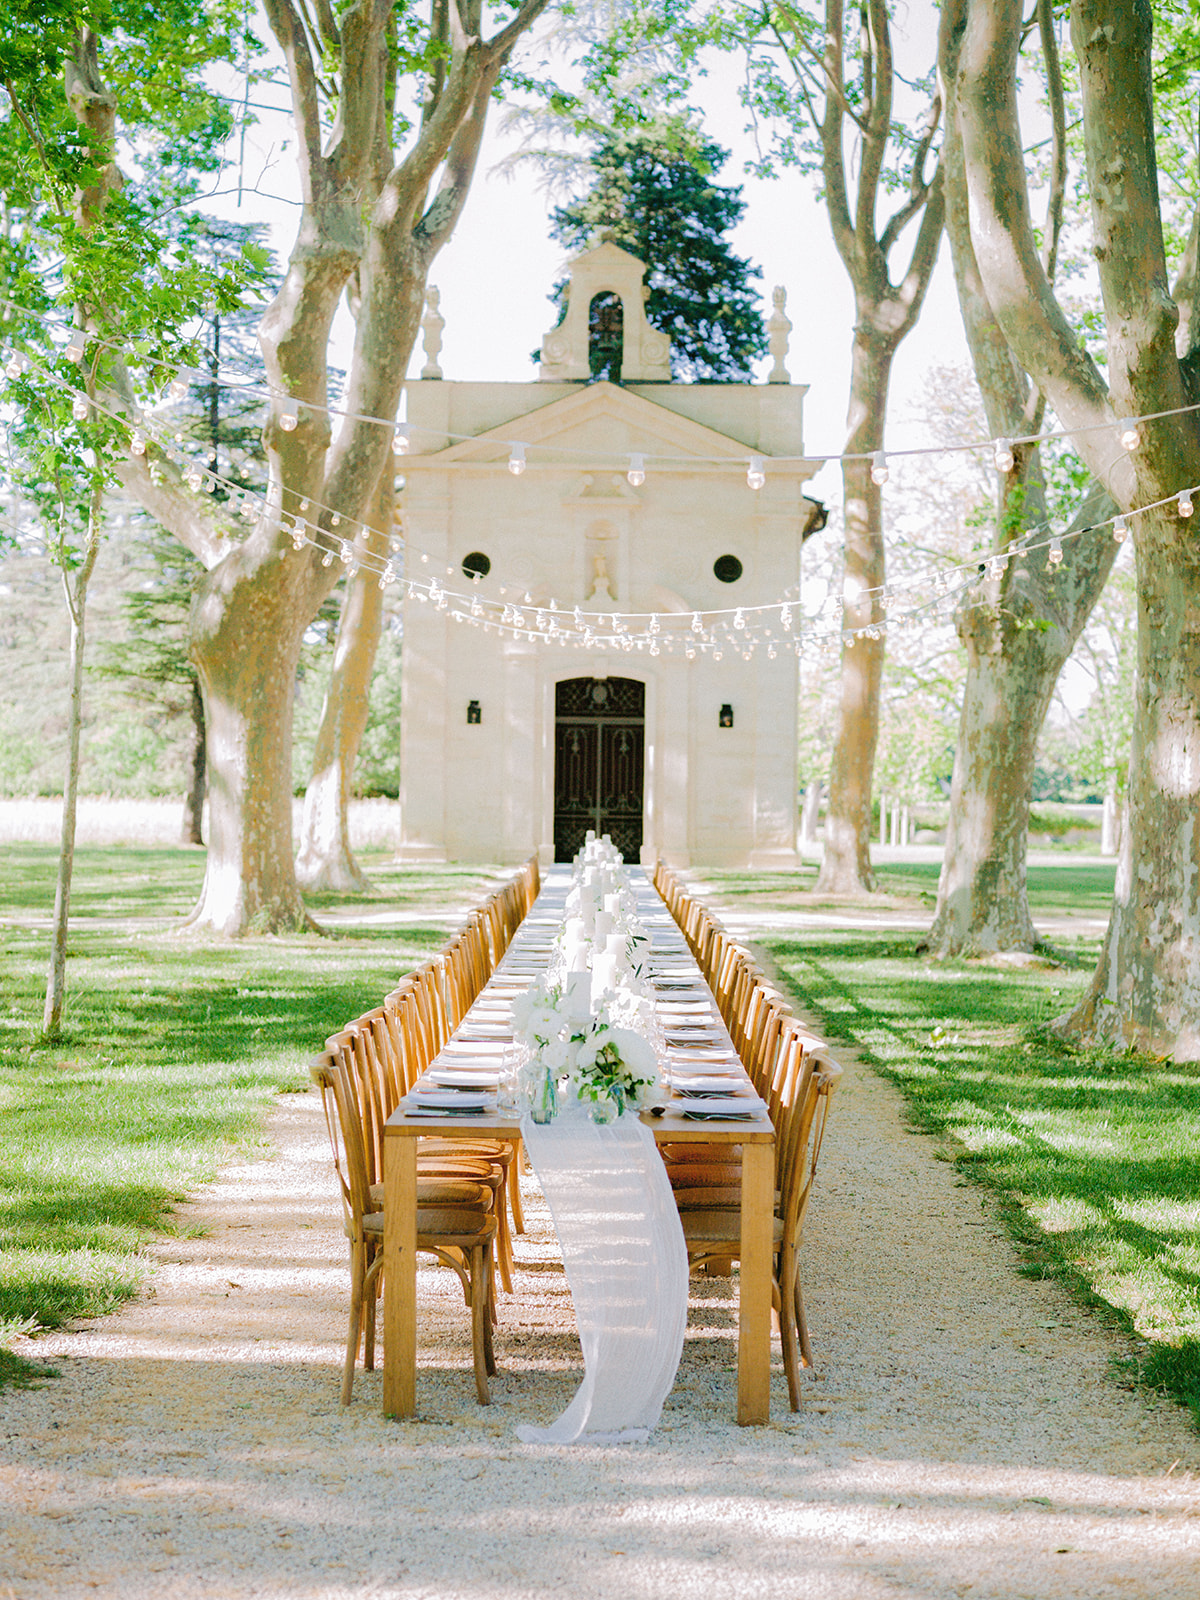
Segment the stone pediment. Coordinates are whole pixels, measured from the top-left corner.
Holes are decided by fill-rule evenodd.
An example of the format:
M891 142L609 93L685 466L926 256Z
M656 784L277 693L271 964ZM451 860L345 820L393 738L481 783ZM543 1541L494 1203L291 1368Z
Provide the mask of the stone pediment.
M570 467L577 455L595 465L599 456L612 455L612 467L623 467L628 453L642 453L655 470L686 468L687 459L746 462L751 452L744 442L612 383L600 382L580 388L541 407L522 413L479 435L431 453L414 453L406 458L405 470L457 463L506 463L513 443L521 443L534 452L529 460ZM778 469L802 479L811 476L813 466L801 460L780 462Z

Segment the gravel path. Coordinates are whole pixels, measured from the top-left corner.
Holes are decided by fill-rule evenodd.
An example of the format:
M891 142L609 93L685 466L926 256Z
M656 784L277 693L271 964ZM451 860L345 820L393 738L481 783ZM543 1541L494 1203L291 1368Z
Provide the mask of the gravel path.
M1106 1371L1114 1339L1052 1285L1023 1281L999 1225L927 1138L905 1132L896 1091L848 1058L812 1211L805 1281L820 1372L793 1418L777 1361L769 1429L734 1426L734 1302L729 1281L695 1279L690 1339L661 1427L646 1447L563 1449L520 1445L515 1424L549 1419L574 1391L580 1362L568 1297L543 1208L532 1192L515 1298L502 1297L494 1407L474 1405L466 1314L444 1270L422 1274L421 1420L403 1425L381 1418L379 1374L360 1375L349 1411L336 1403L348 1281L317 1097L285 1097L272 1122L273 1155L232 1165L178 1219L208 1234L154 1245L146 1296L114 1317L41 1340L28 1353L55 1360L63 1375L36 1392L0 1394L0 1600L119 1596L123 1600L341 1600L526 1600L549 1595L618 1600L699 1595L846 1600L1195 1600L1200 1591L1200 1441L1179 1409L1120 1391Z

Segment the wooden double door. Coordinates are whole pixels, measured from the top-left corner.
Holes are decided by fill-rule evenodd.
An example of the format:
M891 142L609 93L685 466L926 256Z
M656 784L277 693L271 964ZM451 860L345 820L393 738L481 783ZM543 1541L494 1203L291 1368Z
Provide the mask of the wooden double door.
M559 682L556 689L554 837L556 862L571 861L582 845L589 828L601 835L607 833L627 861L638 861L643 837L644 775L645 684L637 680L611 677L602 679L580 678Z

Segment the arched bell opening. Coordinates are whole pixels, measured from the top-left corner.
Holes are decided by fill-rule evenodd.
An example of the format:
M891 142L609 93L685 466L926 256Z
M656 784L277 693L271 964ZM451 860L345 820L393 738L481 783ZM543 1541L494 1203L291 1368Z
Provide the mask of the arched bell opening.
M608 291L595 295L589 304L588 339L589 367L592 379L620 383L623 359L624 311L622 298L613 292Z

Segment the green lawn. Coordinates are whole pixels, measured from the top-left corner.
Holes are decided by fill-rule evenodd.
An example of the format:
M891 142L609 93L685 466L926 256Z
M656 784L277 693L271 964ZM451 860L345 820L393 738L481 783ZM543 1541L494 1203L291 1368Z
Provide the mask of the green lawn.
M5 1329L57 1326L69 1319L104 1313L136 1292L141 1276L139 1249L153 1233L170 1229L173 1204L212 1175L228 1150L260 1139L265 1108L276 1093L307 1088L307 1061L331 1032L381 998L399 977L444 941L446 924L485 894L490 874L478 869L424 869L409 874L377 861L367 896L336 899L340 906L395 904L409 915L428 910L429 922L396 933L375 928L226 942L175 936L171 923L194 903L203 871L203 852L180 849L81 849L76 860L64 1035L53 1047L38 1042L50 937L28 923L50 915L56 851L26 845L0 848L0 1107L5 1135L0 1150L0 1383L27 1370L3 1351Z
M1030 1276L1058 1276L1085 1300L1109 1313L1136 1340L1126 1376L1162 1388L1190 1406L1200 1425L1200 1068L1068 1048L1046 1026L1082 989L1096 952L1082 947L1062 964L1017 968L980 962L935 964L914 956L912 936L824 934L762 939L801 1003L833 1043L850 1042L904 1093L914 1124L945 1137L963 1175L994 1190Z
M1102 864L1078 863L1065 855L1061 865L1031 865L1028 869L1028 894L1033 913L1068 910L1093 915L1107 915L1114 888L1115 862ZM796 872L741 872L705 869L699 876L716 891L722 901L734 906L750 901L763 909L834 909L846 905L843 900L816 894L817 865L811 864ZM940 866L935 862L885 863L876 867L878 893L862 904L876 909L919 912L931 910L935 903Z

